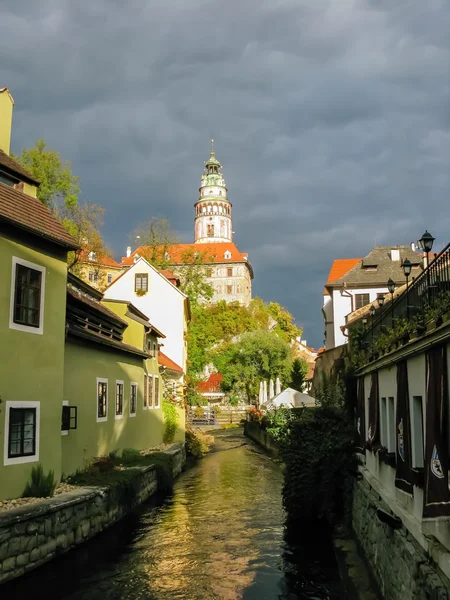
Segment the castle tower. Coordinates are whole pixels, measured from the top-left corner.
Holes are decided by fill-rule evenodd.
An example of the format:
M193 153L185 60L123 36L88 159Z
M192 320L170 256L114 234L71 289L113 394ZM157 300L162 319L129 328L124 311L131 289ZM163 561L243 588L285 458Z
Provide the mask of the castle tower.
M227 197L227 190L223 176L220 172L221 168L220 162L216 159L214 149L214 140L211 140L211 150L209 159L205 164L205 170L201 178L201 185L199 189L199 199L195 204L195 243L207 243L232 242L232 221L231 212L232 206Z

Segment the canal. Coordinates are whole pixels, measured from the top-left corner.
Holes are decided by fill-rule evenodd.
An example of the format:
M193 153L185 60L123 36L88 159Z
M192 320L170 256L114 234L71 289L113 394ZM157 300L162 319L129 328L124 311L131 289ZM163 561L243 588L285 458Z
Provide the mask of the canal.
M303 527L295 531L284 527L285 517L281 503L282 475L279 466L237 430L217 432L215 451L181 475L169 495L156 497L133 515L85 545L29 574L25 577L0 588L0 599L41 597L50 600L284 600L313 600L346 598L341 589L330 538L315 528Z

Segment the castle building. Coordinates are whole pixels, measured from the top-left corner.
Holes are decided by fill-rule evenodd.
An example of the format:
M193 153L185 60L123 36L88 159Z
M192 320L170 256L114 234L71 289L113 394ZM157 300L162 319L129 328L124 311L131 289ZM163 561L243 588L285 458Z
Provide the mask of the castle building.
M240 252L233 241L232 212L232 205L228 198L228 191L221 170L222 166L216 157L212 141L210 156L206 162L204 172L201 177L198 200L194 204L195 211L194 226L194 244L175 244L164 249L170 270L181 277L184 269L198 268L198 261L204 266L206 281L212 286L214 293L211 302L216 303L221 300L247 305L252 298L252 288L253 270L247 254ZM126 257L122 257L121 268L128 268L141 258L153 253L143 245L133 252L128 248ZM195 266L185 257L196 257Z

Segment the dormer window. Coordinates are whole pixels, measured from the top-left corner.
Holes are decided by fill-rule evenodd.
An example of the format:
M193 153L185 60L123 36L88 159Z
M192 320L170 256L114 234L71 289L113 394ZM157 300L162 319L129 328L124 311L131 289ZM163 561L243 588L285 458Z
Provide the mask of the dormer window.
M0 170L0 182L11 187L15 187L16 185L20 183L20 180L15 177L8 174L3 171Z
M224 258L228 260L229 259L231 258L231 253L228 249L224 254Z
M165 260L168 261L170 260L170 254L167 252L165 252L164 257Z
M90 253L89 251L88 257L89 261L96 261L97 257L95 252L91 251Z

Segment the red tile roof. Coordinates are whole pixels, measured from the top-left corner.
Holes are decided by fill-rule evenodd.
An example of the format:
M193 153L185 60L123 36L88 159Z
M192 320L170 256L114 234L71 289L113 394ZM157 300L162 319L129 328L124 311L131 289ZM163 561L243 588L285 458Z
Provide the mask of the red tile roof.
M20 179L31 183L35 185L39 186L40 182L16 160L12 158L2 150L0 148L0 167L12 174L14 174Z
M220 373L214 373L209 376L208 381L202 381L197 383L197 388L200 393L214 393L221 392L220 384L223 379L223 375Z
M160 273L174 285L178 287L180 280L174 273L170 271L165 269L160 269Z
M352 258L350 259L338 259L334 260L328 277L327 284L331 283L339 279L347 273L351 269L359 263L363 258ZM328 291L325 288L324 293L325 295L329 295Z
M247 257L247 253L241 253L237 248L233 242L223 242L219 243L189 244L179 244L173 245L167 248L167 252L169 255L169 264L183 264L184 260L184 255L199 252L203 262L207 263L212 262L220 263L221 262L243 262L248 263ZM134 258L135 254L145 257L145 247L139 247L132 253L130 257L123 257L121 264L125 266L134 264ZM231 254L230 259L225 259L224 255L228 250Z
M0 183L0 220L13 225L58 244L69 250L77 249L78 245L74 238L72 238L52 212L38 199L28 195L20 191Z
M122 266L111 257L106 255L100 256L94 260L89 260L89 252L83 251L80 256L80 262L96 264L110 267L119 268Z
M172 360L163 353L164 352L159 351L158 356L158 363L162 366L167 368L167 369L181 373L183 373L183 369Z

